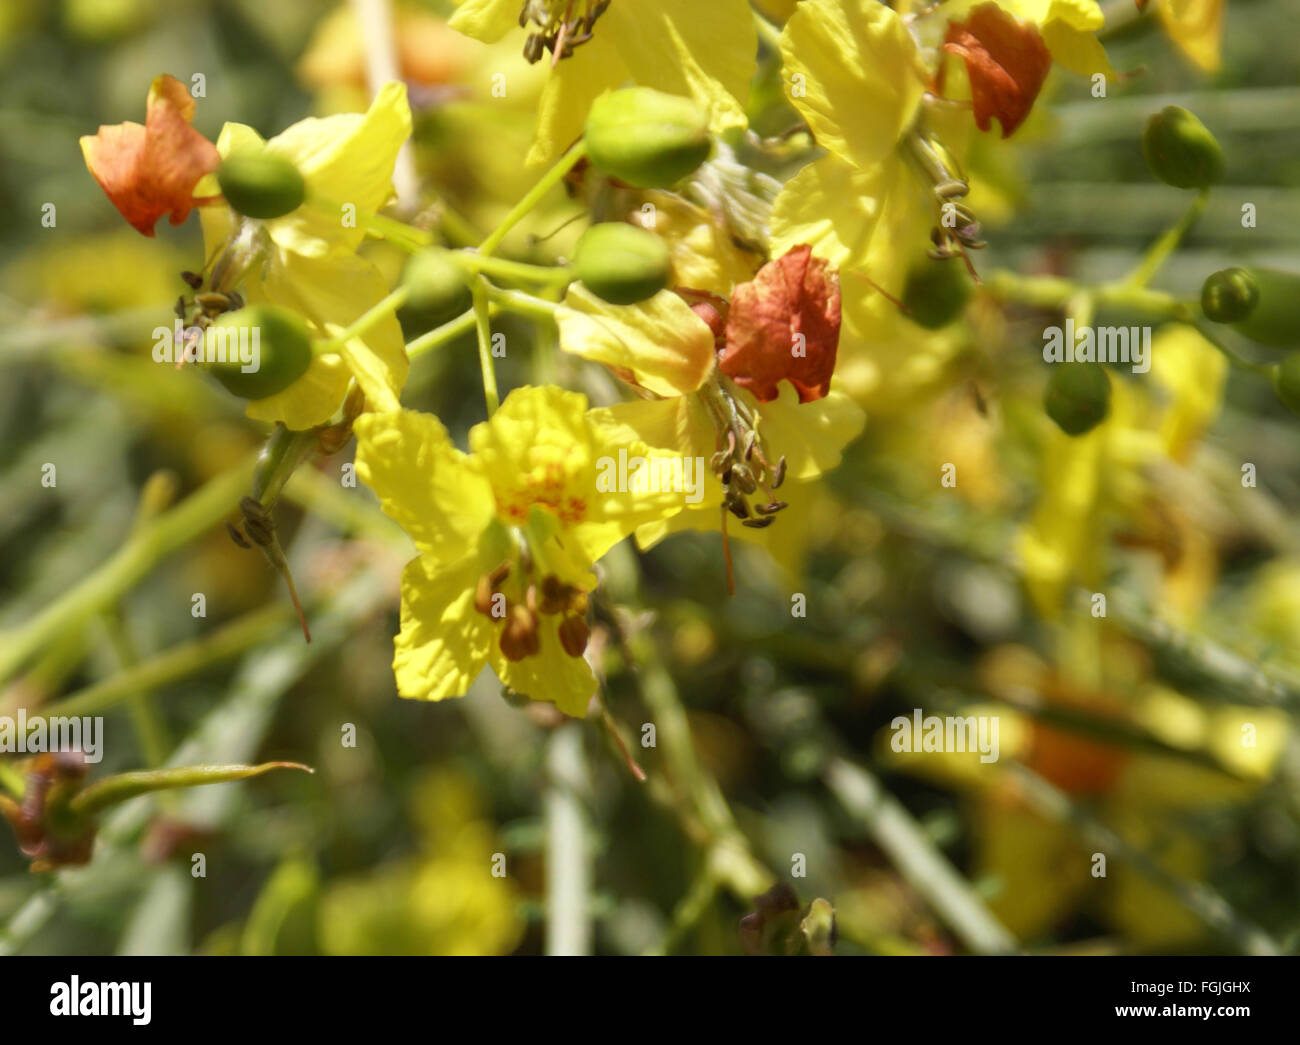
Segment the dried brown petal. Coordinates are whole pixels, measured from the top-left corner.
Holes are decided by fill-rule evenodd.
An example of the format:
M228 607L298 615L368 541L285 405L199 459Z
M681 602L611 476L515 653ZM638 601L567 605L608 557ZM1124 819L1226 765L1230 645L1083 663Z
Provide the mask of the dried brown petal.
M841 303L838 278L823 259L813 257L810 245L800 245L762 267L752 281L736 287L727 318L726 345L717 359L721 370L764 403L778 398L778 381L789 380L803 403L826 397L835 365L841 317Z

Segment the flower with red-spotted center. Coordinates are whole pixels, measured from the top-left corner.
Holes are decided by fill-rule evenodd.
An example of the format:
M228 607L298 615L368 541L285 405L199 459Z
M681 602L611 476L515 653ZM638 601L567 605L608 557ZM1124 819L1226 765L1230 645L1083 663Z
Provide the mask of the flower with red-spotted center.
M546 385L513 391L490 419L469 431L470 454L459 451L436 416L409 410L365 414L356 422L358 475L377 492L385 512L409 533L420 553L403 571L401 627L395 643L394 673L401 696L432 701L464 694L484 666L491 666L504 685L533 699L552 702L567 715L582 716L597 685L583 654L587 643L587 597L597 582L590 567L612 546L640 525L665 518L682 508L682 492L610 489L599 482L602 461L625 453L650 460L680 456L650 447L621 429L594 422L584 396Z

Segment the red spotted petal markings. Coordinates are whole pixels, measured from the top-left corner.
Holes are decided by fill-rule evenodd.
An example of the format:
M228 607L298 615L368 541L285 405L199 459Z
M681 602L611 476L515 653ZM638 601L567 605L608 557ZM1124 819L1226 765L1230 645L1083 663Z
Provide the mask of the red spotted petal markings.
M1000 121L1003 139L1010 136L1027 117L1052 64L1052 58L1037 28L1032 24L1020 22L993 3L985 3L974 9L965 23L950 22L945 38L944 50L961 57L965 63L971 84L975 121L980 130L988 131L993 116Z
M86 165L116 208L132 226L146 236L154 237L154 225L159 218L169 214L172 226L182 224L194 206L193 189L202 176L216 169L221 159L215 146L190 125L196 104L184 85L173 77L164 74L154 79L148 95L145 125L129 122L112 126L101 126L96 136L83 136L80 141Z
M778 382L788 379L803 404L827 396L836 361L841 317L841 298L837 277L824 260L813 256L809 245L800 245L763 266L752 281L736 286L726 321L726 345L717 358L720 369L737 384L751 392L762 403L778 398Z

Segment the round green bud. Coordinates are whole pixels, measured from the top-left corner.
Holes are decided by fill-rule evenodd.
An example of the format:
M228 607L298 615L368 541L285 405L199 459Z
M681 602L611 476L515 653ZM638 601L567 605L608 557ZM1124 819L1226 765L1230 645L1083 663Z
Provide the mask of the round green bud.
M1110 380L1104 368L1095 363L1067 363L1054 365L1048 382L1044 399L1044 408L1049 417L1068 435L1078 436L1097 426L1108 415L1110 400Z
M458 317L472 306L472 296L464 269L445 249L429 248L414 254L407 262L402 275L402 283L408 290L407 300L399 312L399 318L405 330L409 333L426 331Z
M290 161L263 150L236 153L226 158L216 172L221 191L232 208L246 216L259 219L271 219L290 213L302 204L305 197L305 184L301 174Z
M1241 334L1263 344L1280 347L1300 346L1300 274L1272 269L1249 267L1241 270L1256 288L1259 300L1242 318L1231 321L1232 327Z
M1186 189L1203 189L1218 182L1222 177L1224 164L1222 150L1212 133L1189 111L1178 106L1168 106L1148 119L1142 140L1142 151L1148 167L1157 178L1170 185Z
M641 228L620 222L608 222L591 226L581 236L576 246L573 261L575 274L591 292L611 304L628 305L645 300L667 287L669 281L670 259L668 248L660 238Z
M1255 309L1259 298L1258 286L1248 270L1238 266L1213 273L1204 282L1201 295L1202 310L1206 317L1217 323L1231 323L1244 319Z
M234 395L254 400L268 397L286 389L305 373L313 359L310 335L306 324L296 313L271 305L254 305L223 314L205 330L202 365Z
M901 301L911 320L926 329L933 330L944 327L959 317L971 295L974 283L960 258L938 259L927 257L910 267L905 281Z
M1282 363L1273 367L1272 382L1279 400L1293 413L1300 414L1300 353L1290 354Z
M695 170L708 156L711 146L706 115L690 99L666 94L647 87L630 87L607 92L596 99L590 108L585 130L589 161L607 175L638 188L668 188Z

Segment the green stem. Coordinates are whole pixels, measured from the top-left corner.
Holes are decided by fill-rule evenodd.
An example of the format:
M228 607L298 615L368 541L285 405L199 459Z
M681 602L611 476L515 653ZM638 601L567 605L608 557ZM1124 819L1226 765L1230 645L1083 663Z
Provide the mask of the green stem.
M1124 286L1138 288L1146 286L1181 242L1185 235L1204 213L1209 199L1208 188L1200 191L1178 222L1153 243L1141 261L1123 282Z
M512 209L501 223L480 245L479 254L485 257L491 255L514 226L535 207L546 194L565 177L572 168L586 156L587 147L585 139L575 143Z
M1005 270L998 270L984 277L984 290L997 300L1014 302L1034 308L1063 309L1081 292L1086 292L1097 307L1107 306L1125 308L1169 320L1189 322L1194 318L1194 310L1188 303L1168 293L1117 282L1088 286L1081 285L1063 277L1045 276L1027 276Z
M131 719L147 763L152 768L156 768L165 762L170 746L166 726L158 714L146 690L134 690L128 698ZM110 643L113 647L119 661L119 671L128 671L139 663L138 651L128 632L120 611L110 611L103 616Z
M583 750L583 730L581 724L574 722L553 731L547 742L547 764L549 780L544 799L547 840L546 873L547 909L546 954L578 957L590 953L591 937L589 902L591 860L583 809L579 795L590 786Z
M84 788L69 803L70 811L79 816L90 816L107 807L144 794L165 790L244 780L278 769L296 769L310 773L315 772L310 767L294 762L277 761L255 765L210 765L188 766L118 774L100 780Z
M1270 378L1272 377L1273 368L1266 364L1255 363L1242 356L1232 349L1220 338L1219 334L1209 322L1203 321L1197 321L1195 325L1200 335L1217 349L1236 367Z
M171 683L195 674L212 665L232 658L278 634L290 618L289 608L280 602L250 612L196 640L180 644L125 669L110 678L87 687L42 708L42 715L76 717L99 713L131 699L136 694L147 694Z
M566 266L537 265L480 255L472 251L455 252L456 260L477 274L484 274L505 279L511 279L550 286L570 282L574 277L571 270Z
M763 15L755 9L751 9L756 32L759 40L778 56L782 55L781 46L781 28L771 22Z
M494 414L500 402L491 350L490 308L487 289L489 284L481 277L476 277L472 284L473 308L477 338L479 360L482 376L487 414L489 418Z
M8 681L29 659L61 635L82 629L89 620L101 613L143 578L159 561L217 523L234 508L253 471L255 461L251 458L217 477L174 508L166 512L125 541L115 554L25 624L0 635L0 685Z
M507 310L537 319L553 320L560 305L520 291L510 290L489 286L487 292L492 301Z
M458 317L431 330L407 343L406 352L409 360L414 361L417 357L451 342L475 327L476 321L476 313L472 307Z
M409 288L402 284L364 313L350 325L330 340L313 346L313 351L317 356L337 351L353 339L362 337L377 325L401 308L409 295Z
M833 758L824 769L823 780L850 815L863 825L903 876L930 905L949 927L973 952L984 954L1002 954L1017 951L1017 941L997 920L947 859L934 845L904 807L865 769L841 758Z

